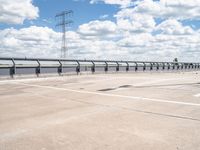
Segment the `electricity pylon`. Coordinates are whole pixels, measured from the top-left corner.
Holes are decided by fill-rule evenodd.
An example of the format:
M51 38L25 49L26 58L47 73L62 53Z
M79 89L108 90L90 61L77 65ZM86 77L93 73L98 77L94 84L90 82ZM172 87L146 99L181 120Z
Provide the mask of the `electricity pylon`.
M54 17L56 18L60 19L59 20L57 24L56 23L56 27L61 27L62 29L62 34L63 32L62 39L61 54L61 58L66 58L66 55L68 55L68 51L66 41L66 34L67 26L71 24L72 22L73 24L73 21L68 19L73 13L73 11L71 10L67 10L69 11L63 11L60 13L59 13Z

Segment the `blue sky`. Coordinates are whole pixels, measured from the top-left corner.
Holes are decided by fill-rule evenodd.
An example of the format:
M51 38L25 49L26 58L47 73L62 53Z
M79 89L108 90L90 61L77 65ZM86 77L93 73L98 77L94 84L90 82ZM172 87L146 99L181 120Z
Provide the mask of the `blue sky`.
M65 10L73 10L74 14L70 19L75 21L68 30L66 34L67 43L69 52L68 58L80 58L132 60L152 60L169 61L176 57L183 61L198 61L200 52L200 0L122 0L6 0L8 1L0 0L0 29L0 56L19 57L60 57L59 53L61 46L61 29L56 26L55 14Z

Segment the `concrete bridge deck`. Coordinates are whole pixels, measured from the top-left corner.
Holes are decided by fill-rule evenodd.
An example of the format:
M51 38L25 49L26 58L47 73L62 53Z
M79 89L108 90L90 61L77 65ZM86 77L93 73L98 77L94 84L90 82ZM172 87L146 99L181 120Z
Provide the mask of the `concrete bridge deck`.
M200 72L186 72L184 73L159 73L107 74L72 76L46 78L10 80L0 81L0 150L95 150L126 150L130 149L139 150L200 150Z

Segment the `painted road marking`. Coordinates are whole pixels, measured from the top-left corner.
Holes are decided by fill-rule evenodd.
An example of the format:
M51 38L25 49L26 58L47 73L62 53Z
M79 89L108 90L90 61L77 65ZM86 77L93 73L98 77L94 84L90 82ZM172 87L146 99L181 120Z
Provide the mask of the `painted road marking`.
M49 86L40 85L30 84L16 82L13 84L23 85L31 87L36 87L50 89L63 91L67 91L72 92L86 94L90 94L102 96L113 97L123 98L132 99L140 101L148 101L164 103L176 104L180 105L195 106L200 106L200 104L196 103L181 102L177 101L171 101L162 99L158 99L142 97L129 96L123 95L114 94L104 93L96 92L75 90L71 89L61 88Z
M193 96L195 97L200 97L200 93L199 93L195 95Z

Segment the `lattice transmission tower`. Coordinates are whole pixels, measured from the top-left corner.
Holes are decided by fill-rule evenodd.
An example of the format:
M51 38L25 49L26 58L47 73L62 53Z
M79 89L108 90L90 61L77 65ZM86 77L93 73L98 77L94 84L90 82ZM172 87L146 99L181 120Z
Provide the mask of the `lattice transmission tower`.
M66 57L68 54L68 50L66 40L66 34L67 28L71 23L72 25L73 21L69 19L73 14L73 11L71 10L66 10L68 11L63 11L60 13L56 14L55 18L58 19L58 24L57 22L56 27L61 27L62 29L62 39L61 54L61 58L66 58Z

